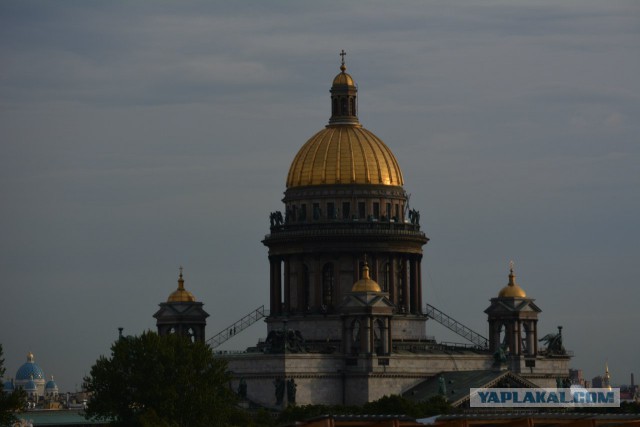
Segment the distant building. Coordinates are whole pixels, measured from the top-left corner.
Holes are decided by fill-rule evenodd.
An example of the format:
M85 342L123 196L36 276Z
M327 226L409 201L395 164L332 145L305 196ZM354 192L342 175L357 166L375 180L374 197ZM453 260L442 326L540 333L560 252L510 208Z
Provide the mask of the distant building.
M571 384L574 385L579 385L585 387L585 381L583 375L583 370L579 369L569 369L569 379L571 380Z
M603 388L604 380L603 376L595 376L597 377L593 377L591 381L591 386L594 388Z
M35 356L30 351L27 355L27 361L18 368L14 379L6 380L3 384L3 391L8 392L21 388L25 391L28 407L34 407L38 406L51 408L58 405L53 405L59 398L59 388L51 375L49 382L45 380L45 375L43 370L35 361Z

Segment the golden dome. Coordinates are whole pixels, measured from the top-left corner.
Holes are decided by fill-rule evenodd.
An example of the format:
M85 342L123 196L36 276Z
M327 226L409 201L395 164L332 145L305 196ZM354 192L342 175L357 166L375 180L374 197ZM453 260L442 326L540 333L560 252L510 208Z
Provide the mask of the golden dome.
M337 75L334 79L333 81L333 85L342 85L355 86L355 84L353 78L347 73L343 71Z
M356 282L354 284L352 288L352 292L382 292L382 291L378 283L374 280L370 278L368 264L367 266L366 262L362 270L362 278Z
M182 267L180 267L180 273L178 283L178 289L171 293L166 302L196 302L195 296L184 288L184 280L182 274Z
M357 88L351 76L345 72L346 68L343 58L346 54L343 50L340 55L343 59L340 68L341 72L334 79L331 91L332 114L327 127L314 135L301 148L293 160L287 178L287 188L314 185L353 184L370 184L403 186L402 173L395 157L389 148L375 135L360 124L357 115Z
M391 151L376 135L359 125L330 125L316 134L307 141L299 151L292 162L287 179L287 188L310 185L343 184L375 184L399 186L403 186L403 177L398 162Z
M515 283L515 276L513 273L513 267L511 266L510 270L509 279L509 283L504 287L500 291L498 297L503 298L526 298L526 293L520 286Z

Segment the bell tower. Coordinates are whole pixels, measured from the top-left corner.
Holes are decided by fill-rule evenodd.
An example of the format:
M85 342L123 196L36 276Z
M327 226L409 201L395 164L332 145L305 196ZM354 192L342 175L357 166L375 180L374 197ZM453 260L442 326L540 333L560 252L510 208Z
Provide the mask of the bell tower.
M388 298L388 293L382 291L378 283L370 278L368 265L365 260L361 275L361 279L354 283L350 293L345 297L340 309L343 321L343 347L346 356L369 356L373 355L382 356L387 356L391 353L392 347L391 319L395 306Z
M178 334L187 337L193 341L205 341L205 334L206 318L210 316L203 308L203 302L197 302L193 294L184 288L183 269L181 266L178 281L178 287L168 298L166 302L159 304L160 308L153 316L157 321L158 335Z
M489 349L496 354L496 363L505 363L508 368L519 373L524 367L531 368L535 365L535 359L538 354L537 324L538 320L538 314L542 311L534 303L534 299L527 297L526 292L516 283L513 268L513 262L510 262L509 283L500 290L498 297L490 299L491 305L484 311L488 314L489 330Z

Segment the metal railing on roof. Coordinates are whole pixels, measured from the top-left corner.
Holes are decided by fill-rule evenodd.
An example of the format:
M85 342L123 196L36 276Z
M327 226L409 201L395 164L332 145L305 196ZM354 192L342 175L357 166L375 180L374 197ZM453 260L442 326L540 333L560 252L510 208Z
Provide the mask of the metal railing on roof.
M457 321L440 310L429 304L426 304L425 314L430 318L441 324L460 336L466 339L478 347L484 349L489 347L487 338L486 338Z
M265 309L264 304L227 327L206 341L210 345L213 350L225 342L232 338L258 321L269 315L269 310Z

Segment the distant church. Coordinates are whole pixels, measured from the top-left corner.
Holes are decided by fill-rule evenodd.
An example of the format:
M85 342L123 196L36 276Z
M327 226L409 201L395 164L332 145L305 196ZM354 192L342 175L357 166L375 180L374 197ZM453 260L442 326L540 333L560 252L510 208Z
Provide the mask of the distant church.
M16 389L20 389L24 390L28 407L33 408L38 405L42 406L50 403L58 399L59 389L52 375L49 381L46 380L44 372L40 366L35 362L35 357L33 353L29 352L25 363L20 366L15 375L15 378L8 380L3 383L3 392L10 393Z
M426 319L449 319L447 315L423 303L421 262L424 246L429 240L421 228L419 211L409 208L402 172L396 158L382 140L361 125L358 119L357 85L346 71L343 51L341 65L330 91L331 116L326 127L311 137L295 155L287 176L283 211L270 213L271 229L262 242L268 247L270 303L269 310L256 311L256 319L266 315L267 331L266 339L246 353L225 355L233 378L233 388L250 402L269 407L281 407L289 403L306 404L361 404L391 394L402 394L410 398L422 398L433 392L446 394L450 402L465 402L464 388L474 381L475 386L556 386L558 380L568 378L569 355L562 346L561 333L545 336L546 348L538 348L538 314L542 311L516 282L512 267L508 282L488 306L489 338L484 338L461 325L453 325L476 339L469 345L442 345L426 335ZM200 302L185 296L182 282L177 290L181 298L169 299L156 314L159 333L188 333L198 339L203 339L205 313ZM436 385L444 380L451 384L446 392ZM235 333L235 326L222 332L227 338Z

